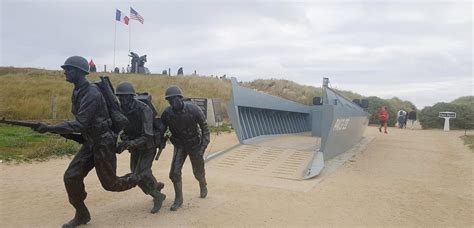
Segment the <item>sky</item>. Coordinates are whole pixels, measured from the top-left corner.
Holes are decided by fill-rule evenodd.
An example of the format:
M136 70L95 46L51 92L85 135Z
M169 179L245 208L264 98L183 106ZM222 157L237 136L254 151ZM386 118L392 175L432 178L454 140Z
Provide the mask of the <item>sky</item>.
M154 74L170 68L173 75L182 66L185 74L214 75L236 77L240 82L264 78L288 79L304 85L321 86L323 77L329 77L332 87L355 92L367 96L377 96L383 98L397 97L412 102L419 108L441 102L450 102L459 96L473 96L473 1L421 1L417 0L379 1L223 1L124 1L10 0L1 0L0 66L31 67L58 70L66 58L73 55L80 55L95 62L102 71L105 64L110 71L114 64L120 68L127 66L129 48L140 55L147 55L148 61L145 65ZM133 19L128 26L115 20L115 10L119 9L128 16L131 6L144 18L144 25Z

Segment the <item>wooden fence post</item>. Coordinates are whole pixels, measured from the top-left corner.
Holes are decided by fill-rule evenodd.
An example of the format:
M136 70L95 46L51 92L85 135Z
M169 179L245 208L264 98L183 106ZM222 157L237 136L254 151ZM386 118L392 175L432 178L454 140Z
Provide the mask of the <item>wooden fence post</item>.
M57 96L53 96L52 99L52 103L51 107L52 113L52 119L56 119L57 117Z

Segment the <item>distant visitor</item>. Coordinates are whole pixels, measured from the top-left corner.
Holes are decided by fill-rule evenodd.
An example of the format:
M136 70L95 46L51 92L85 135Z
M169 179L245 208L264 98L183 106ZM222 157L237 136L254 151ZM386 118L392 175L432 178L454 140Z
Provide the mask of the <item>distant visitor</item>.
M379 132L382 132L382 128L384 128L384 133L386 134L388 133L387 128L387 126L389 118L389 113L387 111L385 106L382 106L379 112L379 119L380 123Z

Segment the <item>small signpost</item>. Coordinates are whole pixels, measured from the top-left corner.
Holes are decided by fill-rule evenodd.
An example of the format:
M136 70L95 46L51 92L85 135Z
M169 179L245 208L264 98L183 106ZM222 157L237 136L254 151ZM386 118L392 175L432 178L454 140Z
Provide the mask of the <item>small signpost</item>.
M456 113L454 112L439 112L439 118L443 118L445 119L444 126L444 131L448 131L450 130L449 119L452 118L456 118Z

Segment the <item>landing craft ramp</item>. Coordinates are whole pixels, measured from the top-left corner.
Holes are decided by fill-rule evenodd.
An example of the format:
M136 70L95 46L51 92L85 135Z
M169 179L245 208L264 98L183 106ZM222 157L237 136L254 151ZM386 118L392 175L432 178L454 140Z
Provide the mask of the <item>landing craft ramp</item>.
M319 150L320 138L312 137L310 133L302 133L300 134L294 134L278 135L258 138L238 146L227 151L224 156L219 156L207 165L213 169L225 171L245 173L252 175L299 180L303 178L306 169L315 151Z
M226 107L240 144L229 149L210 155L206 160L209 166L226 169L236 169L259 175L292 179L306 179L319 175L324 166L325 161L349 150L360 142L368 121L369 114L362 109L359 105L349 100L334 90L328 87L329 81L326 77L323 82L323 93L322 102L311 106L301 104L278 97L262 93L239 85L236 79L232 77L232 98Z

